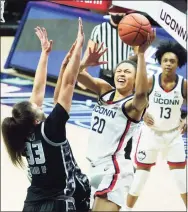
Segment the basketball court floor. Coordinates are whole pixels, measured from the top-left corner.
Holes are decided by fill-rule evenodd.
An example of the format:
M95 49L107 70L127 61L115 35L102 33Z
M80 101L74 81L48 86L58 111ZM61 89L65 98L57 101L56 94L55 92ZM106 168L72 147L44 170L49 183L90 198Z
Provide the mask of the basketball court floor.
M135 211L186 211L183 203L179 195L179 193L165 161L159 156L157 164L152 170L148 181L135 207ZM73 103L70 116L71 116L70 121L67 125L67 136L73 150L75 156L82 170L87 174L89 170L89 165L85 157L86 153L89 130L89 122L92 109L92 105L88 105L86 102L90 97L79 94L74 94ZM28 180L26 171L19 168L15 168L11 163L6 152L1 135L1 211L21 211L23 206L23 202L25 198L27 188L30 184ZM18 75L15 70L9 70L7 75L1 73L1 121L7 116L11 116L11 109L12 105L21 98L28 98L31 91L30 77ZM8 72L3 67L13 41L13 37L1 37L1 68L2 72ZM45 112L49 113L53 105L52 98L52 92L50 93L45 102ZM18 86L12 85L12 80L17 84L27 85L28 90L24 91ZM51 82L48 90L53 89Z

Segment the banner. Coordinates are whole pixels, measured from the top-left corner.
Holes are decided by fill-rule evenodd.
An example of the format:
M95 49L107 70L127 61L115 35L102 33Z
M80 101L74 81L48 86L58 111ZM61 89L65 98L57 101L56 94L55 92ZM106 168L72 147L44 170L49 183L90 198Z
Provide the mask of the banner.
M186 15L170 5L166 3L162 2L161 1L161 5L157 14L156 19L157 23L161 25L170 35L186 49L187 36L186 23Z
M52 2L60 4L62 4L75 7L81 8L94 10L106 12L111 5L111 0L66 0L68 1L62 0L54 0L56 1L52 1Z

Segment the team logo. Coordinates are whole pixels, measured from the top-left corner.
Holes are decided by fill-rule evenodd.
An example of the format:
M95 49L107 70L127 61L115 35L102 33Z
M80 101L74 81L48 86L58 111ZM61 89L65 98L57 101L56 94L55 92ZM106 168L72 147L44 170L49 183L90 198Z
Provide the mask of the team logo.
M4 15L5 1L6 0L0 0L0 2L1 14L0 21L1 23L5 23Z
M174 99L176 98L179 98L179 92L178 91L174 91L174 96L175 94Z
M161 94L157 91L156 90L154 96L159 97L161 97Z
M138 157L139 161L141 161L145 159L146 158L146 154L145 151L139 151L138 153Z

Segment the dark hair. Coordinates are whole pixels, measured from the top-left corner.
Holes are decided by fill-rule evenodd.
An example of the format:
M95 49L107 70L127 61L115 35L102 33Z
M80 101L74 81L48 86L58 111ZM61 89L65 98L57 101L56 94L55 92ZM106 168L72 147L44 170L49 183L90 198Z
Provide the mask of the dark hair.
M156 51L155 58L158 62L160 64L161 64L161 60L163 56L166 52L170 52L174 53L177 56L178 60L178 65L181 69L182 66L186 64L187 60L187 53L186 51L180 44L176 42L169 41L167 42L161 42L159 46L158 45L158 50Z
M118 63L113 72L114 75L116 70L120 65L122 65L120 64L127 63L133 65L133 66L137 72L137 63L131 60L124 60L122 61L119 63Z
M35 120L36 116L34 111L32 109L32 105L31 103L27 101L23 101L14 105L12 111L12 117L8 117L3 120L2 125L2 133L4 142L10 158L13 164L16 166L21 165L19 166L23 167L22 154L24 150L25 145L25 141L29 134L32 130L34 128Z

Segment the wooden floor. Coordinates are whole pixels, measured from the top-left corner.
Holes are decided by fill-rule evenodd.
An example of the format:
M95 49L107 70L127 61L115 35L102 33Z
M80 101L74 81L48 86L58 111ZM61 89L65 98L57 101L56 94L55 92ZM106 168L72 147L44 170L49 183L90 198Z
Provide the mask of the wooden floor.
M167 166L165 162L159 157L157 164L152 170L150 176L142 193L135 207L135 211L185 211L185 208L173 179ZM24 200L26 195L26 191L29 184L25 171L20 169L16 168L11 164L7 154L1 136L1 211L18 211L22 210ZM67 123L67 136L69 140L78 163L82 169L87 175L88 172L88 163L85 158L88 138L89 130L73 125ZM2 37L1 40L1 66L3 67L6 58L10 48L13 38ZM5 117L10 116L11 112L11 107L1 105L1 122Z

